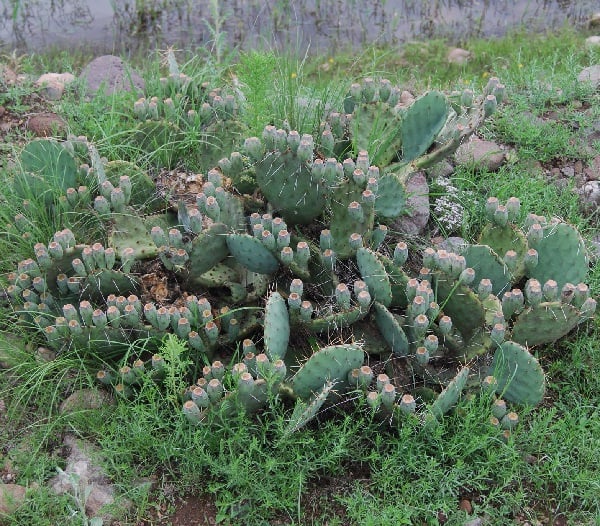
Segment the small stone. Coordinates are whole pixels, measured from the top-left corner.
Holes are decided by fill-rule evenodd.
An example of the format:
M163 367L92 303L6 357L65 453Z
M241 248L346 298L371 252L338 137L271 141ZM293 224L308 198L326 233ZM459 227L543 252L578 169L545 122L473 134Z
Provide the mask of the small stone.
M564 166L561 170L562 173L565 177L570 178L574 177L575 173L575 171L574 167L570 166Z
M66 137L68 126L66 121L61 117L54 113L39 113L41 114L32 115L27 122L26 128L38 137Z
M44 98L55 101L61 98L67 85L71 83L75 80L75 76L70 73L46 73L39 77L35 84L41 88L41 92Z
M1 119L4 115L6 111L4 107L5 106L0 106L0 117Z
M600 26L600 12L595 12L597 13L593 13L588 21L588 26L589 28L598 27Z
M82 389L74 392L60 404L60 413L69 413L83 410L98 409L107 405L113 405L115 400L106 392L102 390L87 388L89 389Z
M585 183L579 192L580 194L582 207L586 210L591 211L597 210L600 206L600 181L595 180L593 181L589 181Z
M464 49L460 48L453 48L448 52L447 57L447 61L453 64L462 65L466 64L471 57L472 53Z
M455 160L458 165L465 166L471 166L477 168L484 169L491 172L496 171L505 161L506 152L503 148L494 142L490 141L486 141L476 138L472 138L471 140L461 145L455 153Z
M582 174L583 172L583 164L581 160L576 160L573 166L575 174Z
M430 167L425 170L430 179L435 179L439 177L449 177L454 172L454 168L450 162L445 159L441 161L436 163Z
M471 503L469 499L462 499L460 502L459 507L460 509L470 515L473 512Z
M25 499L26 489L23 485L10 484L0 484L0 516L14 513L23 503Z
M17 83L18 78L16 74L12 69L5 65L0 64L0 81L8 85L13 85Z
M480 518L475 518L475 519L465 522L463 526L483 526L483 520Z
M597 89L600 88L600 65L596 65L590 66L583 69L578 76L578 81L582 83L587 83L591 84L593 88Z
M600 46L600 36L591 36L586 39L585 42L586 47L590 48L594 48Z

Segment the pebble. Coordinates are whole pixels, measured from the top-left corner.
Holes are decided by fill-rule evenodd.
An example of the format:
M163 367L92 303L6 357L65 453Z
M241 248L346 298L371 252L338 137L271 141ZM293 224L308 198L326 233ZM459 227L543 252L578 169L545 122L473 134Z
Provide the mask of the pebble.
M460 48L453 48L448 52L447 57L447 61L452 64L462 65L466 64L473 54L467 50Z
M460 509L470 515L473 512L471 503L469 499L462 499L460 502L459 507Z
M578 76L578 81L582 83L589 83L596 89L600 88L600 64L590 66L583 69Z
M55 101L61 98L65 90L65 88L75 80L75 76L70 73L47 73L40 76L35 83L40 89L42 95L45 99Z
M455 160L458 165L467 166L472 166L475 168L484 169L490 172L496 171L506 161L506 152L503 147L491 141L487 141L472 137L471 140L461 145L455 153Z

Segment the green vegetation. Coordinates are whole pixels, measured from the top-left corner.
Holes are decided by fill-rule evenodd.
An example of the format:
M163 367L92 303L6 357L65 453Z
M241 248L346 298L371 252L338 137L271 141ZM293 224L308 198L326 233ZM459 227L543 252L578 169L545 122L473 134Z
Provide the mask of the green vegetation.
M364 147L382 170L378 195L403 193L406 160L424 167L457 147L456 135L443 135L449 107L458 103L436 90L483 92L491 77L501 76L507 98L489 121L480 117L483 106L472 105L473 131L514 147L510 160L496 174L461 166L453 173L454 199L465 208L459 232L470 244L464 257L507 275L508 289L529 278L587 281L594 298L600 284L597 264L586 278L588 264L578 232L565 222L545 225L543 217L531 222L547 233L540 245L518 226L526 214L516 210L507 223L489 196L497 196L500 206L516 195L524 211L564 219L587 238L597 232L597 215L583 215L573 189L551 185L535 162L548 166L598 156L598 143L586 141L586 131L598 120L598 93L576 82L578 71L599 58L576 33L566 29L558 35L534 36L519 34L497 41L467 43L476 58L464 66L447 65L443 43L411 44L400 53L367 48L359 58L282 56L272 52L220 53L217 63L203 63L192 56L146 64L147 100L126 93L83 101L75 90L56 105L74 136L88 136L50 155L36 153L57 145L16 134L6 136L14 166L2 167L2 219L7 228L0 240L6 288L33 289L7 274L33 255L35 242L55 240L49 268L56 275L86 251L54 233L68 227L78 241L114 246L119 264L100 263L74 276L93 301L102 303L112 293L127 295L140 290L127 250L135 233L138 252L157 257L184 287L207 287L221 329L214 341L205 319L201 341L189 339L190 330L178 322L167 337L159 322L129 327L140 339L106 335L103 321L84 324L99 345L82 344L57 322L43 324L48 343L30 328L41 322L25 304L16 308L27 322L17 321L9 304L3 307L0 361L10 365L1 375L0 394L7 406L1 440L7 444L0 459L21 485L42 485L65 463L55 452L61 433L70 431L100 446L107 474L136 506L123 520L124 525L155 516L157 506L175 504L161 493L168 486L178 495L211 494L222 523L263 524L276 520L288 524L461 524L470 517L458 504L468 498L476 515L497 524L564 515L572 524L593 524L600 514L600 425L596 366L600 366L599 320L585 321L585 296L567 306L547 292L544 316L536 309L534 284L529 286L530 308L513 317L508 300L494 305L504 313L507 337L541 344L530 353L495 333L481 335L487 296L422 247L427 240L410 240L411 257L435 258L435 299L449 312L460 333L448 333L439 319L432 326L446 348L466 358L471 371L484 371L479 354L496 357L498 389L509 401L538 403L546 388L543 405L533 408L518 407L520 424L505 435L489 423L493 395L465 385L466 374L452 360L427 370L435 390L413 392L420 405L416 418L387 402L385 382L374 395L350 389L347 372L361 364L363 354L352 344L338 345L354 331L354 336L414 361L416 371L421 340L417 309L404 290L413 270L394 249L398 233L389 221L388 252L379 249L381 232L376 217L394 220L406 210L381 198L373 211L352 205L367 188L340 169L329 188L303 190L314 194L304 207L282 198L291 179L297 186L314 176L302 152L326 158L349 150L357 166ZM180 214L140 224L139 210L163 211L165 204L144 192L120 203L127 181L110 174L127 175L134 189L168 169L207 174L216 162L242 193L259 189L294 229L292 262L245 232L243 203L213 172L210 190L197 206L215 222L195 229L196 216L173 200ZM420 101L438 109L425 118L430 128L422 142L412 140L409 109L404 111L401 146L395 143L396 117L368 98L370 90L388 90L385 82L372 87L365 75L428 95ZM37 488L18 511L4 519L7 524L86 524L79 502ZM115 406L62 414L57 408L69 394L84 387L97 388L97 371L120 378L137 374L135 382L119 384ZM181 409L185 389L199 377L216 378L213 354L225 359L227 371L219 380L234 396L215 402L186 421ZM272 364L266 373L258 368L243 380L265 386L244 399L241 369L230 370L245 352L244 327L251 325ZM313 316L294 309L288 298L305 281L313 297L332 299ZM321 132L322 117L340 106L355 117L341 134ZM301 350L303 367L293 381L281 383L275 360ZM28 86L8 90L1 101L9 112L23 112ZM25 57L23 71L38 71L69 59L61 57ZM372 308L376 335L357 329L369 310L360 301L362 291L377 301ZM360 276L367 284L346 302L338 277ZM520 259L516 263L489 256L493 246L502 257L509 241ZM317 137L313 145L286 149L295 141L292 131ZM122 369L154 354L157 365L139 372ZM517 388L523 369L537 377L524 396ZM527 266L524 254L534 245L541 256L536 271ZM315 269L303 266L301 240L308 239ZM282 294L270 292L263 274L276 272ZM333 273L326 252L332 245L342 261ZM35 350L42 343L54 348L57 355L48 361ZM61 199L74 180L90 189ZM139 484L139 477L158 476L158 488ZM57 160L42 169L53 178L37 176L41 158ZM219 251L235 256L236 264L221 265ZM54 291L62 313L70 294ZM305 342L288 343L290 324ZM330 228L334 240L318 239L323 225ZM212 95L199 88L203 82L222 88ZM354 232L363 237L359 247L345 242ZM332 389L320 374L325 369L338 384ZM151 106L154 93L173 101ZM567 321L556 334L556 315L560 312ZM549 261L561 249L564 268ZM275 129L287 126L284 148ZM350 395L322 405L342 392L345 383ZM316 237L306 226L319 220ZM90 196L99 194L102 198L90 209ZM255 194L255 211L266 211ZM503 390L510 375L515 390ZM206 160L217 146L222 155ZM85 160L92 170L77 168ZM409 388L398 384L398 396ZM256 134L261 141L243 141Z

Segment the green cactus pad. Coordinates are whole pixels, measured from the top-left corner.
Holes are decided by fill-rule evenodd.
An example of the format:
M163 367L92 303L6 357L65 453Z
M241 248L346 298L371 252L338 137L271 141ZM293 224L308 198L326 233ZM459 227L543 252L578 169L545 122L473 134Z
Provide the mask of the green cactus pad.
M367 248L361 248L357 251L356 260L363 280L367 283L371 296L386 307L390 306L392 299L392 293L391 284L385 268L383 264L378 258L375 252Z
M222 223L213 223L192 241L192 246L188 267L190 277L200 275L210 270L216 264L223 260L229 253L226 239L227 237L227 227Z
M501 257L511 250L516 251L519 262L514 272L513 280L517 281L523 276L525 271L523 263L524 256L528 249L526 237L522 231L514 225L508 224L504 227L491 223L484 228L479 239L479 244L489 246L495 253Z
M356 345L346 344L326 347L321 349L311 356L307 361L297 372L292 380L292 387L295 394L303 400L309 400L313 394L319 391L327 381L336 381L336 390L347 386L347 376L350 371L361 366L364 360L364 351Z
M374 302L373 307L375 320L382 335L396 356L401 357L406 356L409 351L409 343L407 337L398 321L390 311L379 302Z
M230 234L226 236L226 242L231 254L239 263L253 272L264 274L270 274L276 271L279 267L279 262L275 256L264 245L259 239L246 234Z
M327 331L329 332L336 331L342 328L349 327L365 317L368 311L356 306L349 310L331 313L323 316L319 316L308 321L294 320L296 324L314 333L321 333Z
M506 341L496 350L490 372L498 381L497 392L502 398L514 403L530 405L536 405L542 401L545 391L545 380L544 373L538 361L522 346L516 342Z
M25 146L20 157L22 172L16 174L13 183L13 189L16 195L24 199L43 199L45 204L49 207L53 202L55 196L62 195L69 188L75 188L79 187L78 176L78 166L72 155L58 142L46 139L39 139L31 142Z
M436 277L437 295L437 301L442 308L444 313L451 317L453 324L459 331L465 340L468 340L485 326L485 310L483 305L477 295L468 287L451 280L444 274L440 274Z
M401 131L402 137L402 158L403 162L412 161L427 151L434 142L449 116L449 108L446 98L441 92L431 91L415 100L403 114Z
M255 166L257 182L262 192L273 207L275 211L279 211L288 224L308 224L321 214L325 206L326 200L327 186L323 178L313 175L310 165L299 160L291 151L281 152L270 152L260 161Z
M219 287L226 286L231 283L236 283L239 279L239 274L235 269L223 263L218 263L211 268L211 269L200 275L190 275L191 284L209 287Z
M514 342L529 346L534 346L555 341L569 333L574 328L582 321L578 310L570 304L566 304L559 302L545 302L533 307L528 308L518 315L514 323L511 338Z
M283 433L284 437L290 435L297 431L313 419L321 408L336 385L335 381L328 381L306 401L300 399L296 401L296 405L293 412Z
M391 286L392 298L390 306L404 308L408 305L408 300L406 294L406 286L410 278L404 271L403 269L394 264L392 260L378 253L378 258L383 264L388 275Z
M362 234L364 240L368 242L374 223L374 209L368 210L364 210L364 216L360 219L352 218L347 206L354 201L360 202L363 188L350 181L346 181L338 186L332 193L331 208L331 218L330 229L333 239L333 249L338 259L346 259L352 256L354 252L350 245L349 239L352 233Z
M289 316L285 300L279 293L273 292L268 298L265 309L264 326L264 336L265 352L271 361L284 358L287 351L290 334L290 329Z
M532 247L538 251L538 264L527 273L528 277L537 279L542 284L551 279L556 281L560 290L567 282L575 284L585 281L588 272L589 262L584 242L578 232L572 225L561 223L550 224L544 228L544 238Z
M369 152L372 164L383 167L396 160L402 147L401 121L393 109L385 102L376 101L371 103L362 103L354 105L352 114L351 127L352 140L355 151L365 150Z
M132 248L134 251L134 256L136 260L149 259L157 256L158 251L149 233L147 221L134 214L127 214L113 213L112 217L114 221L112 229L109 238L109 246L114 248L119 258L125 248ZM152 218L152 226L159 222L157 217ZM165 217L165 223L167 218Z
M510 289L511 281L511 275L509 270L497 253L488 246L484 245L468 245L461 253L465 258L467 267L472 267L475 271L475 278L471 286L476 290L481 279L490 279L492 283L492 293L497 296Z
M379 177L377 194L375 204L375 210L378 216L387 219L394 219L400 216L406 209L406 202L407 200L406 189L400 178L394 174L388 173Z
M466 385L470 371L468 367L463 367L449 383L445 388L438 396L429 408L430 413L434 416L436 420L440 420L446 414L455 406L459 399L462 392Z
M111 294L128 297L130 295L139 293L141 284L138 278L131 274L122 272L114 269L98 269L85 278L81 286L83 299L90 298L96 301L99 301Z

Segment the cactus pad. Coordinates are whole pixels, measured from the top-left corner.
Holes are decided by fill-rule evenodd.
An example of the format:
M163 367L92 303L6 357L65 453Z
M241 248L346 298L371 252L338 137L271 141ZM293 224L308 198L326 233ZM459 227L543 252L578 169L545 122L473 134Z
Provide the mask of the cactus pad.
M545 380L544 373L538 361L522 346L516 342L506 341L496 350L490 373L495 377L498 383L497 388L497 393L507 400L516 403L530 405L536 405L543 400L545 389Z
M297 372L291 381L294 391L299 398L307 400L323 386L327 381L336 381L336 388L347 386L347 376L350 371L361 366L364 360L364 351L356 345L347 344L326 347L314 353Z

